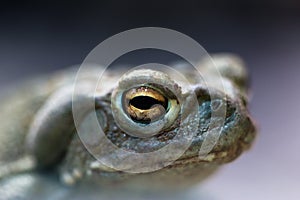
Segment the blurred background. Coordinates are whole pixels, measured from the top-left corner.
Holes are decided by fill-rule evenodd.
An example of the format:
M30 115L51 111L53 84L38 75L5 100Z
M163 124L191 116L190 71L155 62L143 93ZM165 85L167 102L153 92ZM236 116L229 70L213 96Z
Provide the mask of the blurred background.
M111 36L127 29L150 26L170 28L181 32L195 39L210 53L219 52L231 52L239 54L246 62L251 76L253 97L250 107L252 113L259 126L259 135L253 148L234 162L224 167L219 173L203 184L195 187L184 199L238 200L283 199L300 200L300 136L299 132L300 112L300 2L295 0L261 1L194 1L146 1L78 1L74 0L61 2L49 1L1 2L0 11L0 91L4 92L6 88L15 83L42 74L49 73L76 64L80 64L91 50L102 41ZM58 187L50 188L51 183L41 179L37 179L37 184L46 186L39 193L40 197L50 195L52 199L67 199L68 192ZM25 187L17 190L26 193L26 186L13 181L0 187L0 193L12 187ZM17 198L12 194L4 198Z

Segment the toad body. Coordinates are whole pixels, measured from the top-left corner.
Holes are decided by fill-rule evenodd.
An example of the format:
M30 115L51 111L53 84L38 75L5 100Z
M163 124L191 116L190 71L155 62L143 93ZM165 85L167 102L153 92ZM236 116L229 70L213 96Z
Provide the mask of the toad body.
M118 185L137 188L174 188L190 186L203 180L214 172L223 164L233 160L250 147L255 137L256 130L247 110L248 99L247 94L248 78L243 62L236 56L229 54L217 54L212 57L215 64L212 67L212 62L204 62L199 64L204 78L200 77L198 73L179 63L172 71L157 69L140 68L127 71L126 69L108 70L102 74L100 85L93 87L99 78L94 67L90 67L79 75L74 69L62 71L47 77L32 81L19 89L2 103L0 117L0 179L12 176L17 173L45 169L57 171L62 182L69 185L77 183L96 184L103 186ZM176 75L179 70L182 78ZM211 70L214 66L217 70Z

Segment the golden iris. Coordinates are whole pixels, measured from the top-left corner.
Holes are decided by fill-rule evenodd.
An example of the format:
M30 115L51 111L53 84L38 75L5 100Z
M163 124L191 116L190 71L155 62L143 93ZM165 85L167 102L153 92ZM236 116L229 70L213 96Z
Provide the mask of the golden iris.
M161 118L167 112L168 106L168 99L164 97L161 93L152 88L145 86L142 86L128 90L124 96L123 97L123 102L124 109L131 118L133 120L140 123L148 124Z

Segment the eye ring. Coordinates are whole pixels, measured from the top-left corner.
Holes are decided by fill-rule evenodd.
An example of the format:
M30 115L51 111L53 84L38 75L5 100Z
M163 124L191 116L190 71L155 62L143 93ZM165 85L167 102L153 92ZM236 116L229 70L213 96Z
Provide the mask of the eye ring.
M148 69L138 69L125 74L121 78L118 85L113 92L111 97L112 111L115 121L122 130L131 136L144 138L153 136L160 133L164 130L170 127L179 115L181 109L180 104L181 100L181 88L166 74L162 72Z

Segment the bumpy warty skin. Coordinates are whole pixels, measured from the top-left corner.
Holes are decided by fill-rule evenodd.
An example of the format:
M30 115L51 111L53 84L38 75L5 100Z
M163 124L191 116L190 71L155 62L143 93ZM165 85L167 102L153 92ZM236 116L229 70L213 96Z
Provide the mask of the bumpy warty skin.
M50 165L46 167L57 171L62 182L71 185L77 183L107 186L116 185L124 187L164 189L169 188L181 188L193 185L205 179L215 171L223 164L233 160L250 147L255 137L256 129L247 109L248 101L247 95L248 85L248 76L241 60L235 56L228 54L213 55L215 62L222 77L225 89L221 90L213 85L205 87L199 82L192 86L198 100L198 111L200 118L199 123L191 120L185 125L179 118L175 120L172 126L161 133L148 138L139 138L126 134L115 122L111 108L111 94L113 87L117 87L117 82L114 77L115 72L108 73L106 80L110 88L106 88L96 100L96 112L100 123L104 128L106 135L117 147L140 153L155 151L169 144L178 132L180 125L186 126L198 123L199 128L194 135L191 145L180 158L169 165L157 171L147 173L135 174L123 172L103 165L91 155L81 141L72 125L67 124L62 128L70 131L69 139L59 138L56 134L52 141L66 141L59 144L63 151ZM68 85L72 85L76 74L76 68L58 72L56 74L31 81L15 91L10 97L2 101L2 111L0 115L0 156L1 170L8 171L13 176L15 172L22 172L22 158L33 159L30 170L40 169L39 163L32 152L28 150L27 141L29 129L37 113L57 90ZM217 109L221 105L226 105L226 114L220 137L211 152L203 157L199 157L199 151L204 140L209 126L218 120L218 116L212 117L212 109ZM211 72L210 68L204 62L203 66L206 70L208 76L214 80L221 77ZM42 160L48 153L50 159L53 149L40 149ZM186 76L190 79L197 79L194 74L187 71ZM96 78L92 70L86 74L88 78ZM100 144L96 147L101 151L105 151L105 144ZM215 99L209 98L213 92ZM24 171L28 170L25 166Z

